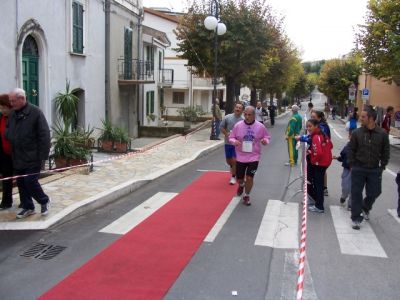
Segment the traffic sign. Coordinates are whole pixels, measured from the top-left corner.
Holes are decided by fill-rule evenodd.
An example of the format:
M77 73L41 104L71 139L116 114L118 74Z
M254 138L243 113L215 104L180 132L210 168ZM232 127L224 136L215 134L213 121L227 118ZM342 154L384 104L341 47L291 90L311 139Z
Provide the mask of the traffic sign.
M349 100L354 101L355 99L356 87L353 82L349 87L348 89L349 93Z
M362 91L362 100L366 101L370 99L369 98L370 93L368 89L366 88L365 87Z

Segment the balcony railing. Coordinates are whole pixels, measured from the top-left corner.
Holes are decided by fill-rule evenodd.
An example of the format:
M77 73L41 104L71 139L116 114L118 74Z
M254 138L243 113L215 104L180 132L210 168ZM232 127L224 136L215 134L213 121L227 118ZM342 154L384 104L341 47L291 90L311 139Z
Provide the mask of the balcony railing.
M174 70L172 69L160 69L159 72L159 82L165 85L169 85L172 86L174 82Z
M142 82L144 83L149 82L154 82L154 64L150 61L144 61L136 59L126 59L122 58L118 60L118 70L119 80L130 81L135 81L139 83Z

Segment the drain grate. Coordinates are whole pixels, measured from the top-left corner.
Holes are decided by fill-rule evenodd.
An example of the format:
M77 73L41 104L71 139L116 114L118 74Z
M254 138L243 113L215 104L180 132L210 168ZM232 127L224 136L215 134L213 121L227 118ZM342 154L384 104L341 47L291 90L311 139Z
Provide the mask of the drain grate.
M34 245L22 253L20 256L25 257L35 258L43 260L49 260L53 258L62 252L67 247L56 245L52 245L40 243L35 243Z

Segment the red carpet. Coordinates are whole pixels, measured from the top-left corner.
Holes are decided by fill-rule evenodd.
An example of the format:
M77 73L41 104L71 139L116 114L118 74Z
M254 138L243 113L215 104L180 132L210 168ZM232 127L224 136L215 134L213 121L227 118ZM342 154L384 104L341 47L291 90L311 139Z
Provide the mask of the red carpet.
M172 285L193 256L236 192L235 187L227 185L229 173L215 172L209 172L204 174L168 203L150 217L96 256L43 295L38 299L75 299L162 299Z

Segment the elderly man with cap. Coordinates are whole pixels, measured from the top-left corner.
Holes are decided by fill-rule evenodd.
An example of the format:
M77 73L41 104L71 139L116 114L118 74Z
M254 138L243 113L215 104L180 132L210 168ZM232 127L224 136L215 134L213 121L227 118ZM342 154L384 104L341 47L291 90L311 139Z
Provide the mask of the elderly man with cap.
M289 162L285 163L285 165L289 165L292 167L296 165L297 165L298 153L297 149L296 148L296 143L295 136L299 135L302 128L302 117L298 114L299 108L297 105L292 105L292 115L289 121L286 131L286 139L288 144Z

